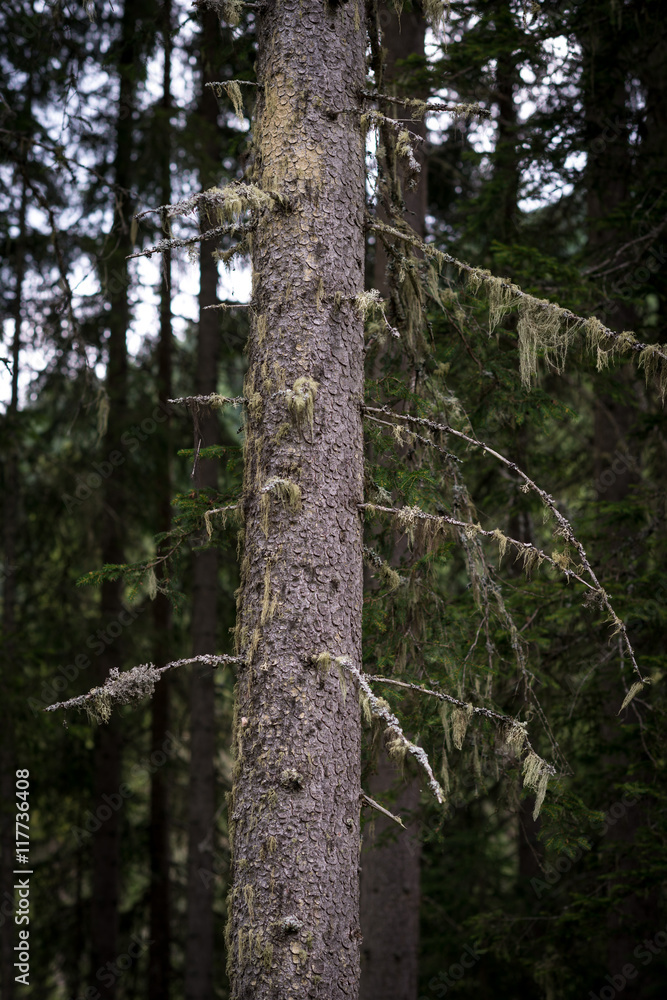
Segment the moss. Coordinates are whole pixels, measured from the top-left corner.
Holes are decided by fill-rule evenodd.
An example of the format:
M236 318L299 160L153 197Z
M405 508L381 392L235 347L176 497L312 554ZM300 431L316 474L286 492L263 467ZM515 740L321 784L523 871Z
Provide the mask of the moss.
M248 884L243 886L243 896L247 907L250 918L254 919L254 890L252 886Z

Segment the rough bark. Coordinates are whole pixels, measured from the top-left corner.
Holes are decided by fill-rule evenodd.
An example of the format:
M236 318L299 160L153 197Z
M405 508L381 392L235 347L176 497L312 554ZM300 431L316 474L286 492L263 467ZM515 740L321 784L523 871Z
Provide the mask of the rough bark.
M213 883L208 876L213 871L213 835L216 796L214 763L215 739L214 677L211 669L192 667L190 686L191 739L188 796L188 868L185 1000L211 1000L213 993L214 921L213 902ZM218 269L209 245L203 241L200 255L199 325L197 347L196 394L209 395L217 390L220 324L218 312L204 308L217 302ZM192 654L216 653L218 556L214 547L195 552L193 563L193 593ZM208 138L213 137L218 115L216 98L206 83L221 76L214 72L218 22L210 11L203 14L200 57L201 63L201 91L198 112ZM198 414L203 448L219 442L218 422L214 411L207 409ZM198 488L217 488L217 460L200 460L197 465L196 484ZM203 190L218 180L207 167L214 159L215 139L209 138L204 150L200 181Z
M229 808L233 845L233 878L228 929L228 956L232 997L279 1000L289 997L354 998L359 994L359 839L360 717L354 685L325 662L315 665L312 658L325 652L361 663L362 535L358 506L362 495L363 451L359 402L363 383L363 324L352 298L363 289L364 232L364 147L358 114L335 110L359 107L358 89L363 86L365 34L362 12L356 3L329 4L319 0L286 0L258 9L258 102L255 135L254 182L289 199L288 209L262 210L253 239L253 314L245 395L248 399L243 509L245 540L236 636L247 663L239 669L235 725L235 773ZM313 400L313 419L297 420L298 398Z
M130 321L128 264L126 258L131 251L129 222L133 209L126 194L116 203L110 243L114 248L105 260L105 271L100 275L111 307L106 315L108 356L106 386L109 407L106 433L101 441L103 454L116 447L127 425L127 359L126 334ZM120 858L120 811L114 811L93 836L91 914L92 981L99 969L118 956L118 909ZM136 83L137 5L126 2L123 12L117 65L120 84L113 175L119 190L127 192L131 186L132 116L128 111L133 107ZM112 715L108 724L98 726L95 737L94 764L94 804L104 802L103 795L117 795L121 779L121 729L118 715ZM102 528L102 563L124 563L124 526L127 501L125 466L121 465L104 482L104 509L107 513ZM122 610L122 581L104 581L101 590L101 617L103 622L116 620ZM96 684L102 684L112 669L122 669L122 636L105 647L98 660ZM112 1000L116 995L116 980L112 984L99 983L101 1000Z
M150 934L148 1000L168 1000L171 964L170 955L170 875L168 775L166 767L159 767L151 776L149 838L151 881L149 911ZM172 0L165 0L162 10L163 66L163 90L161 102L164 136L161 153L160 174L161 204L169 204L171 200L171 129L170 124L171 100ZM171 250L163 254L163 276L160 301L160 329L157 353L157 385L159 402L165 408L171 393L172 345L171 281ZM168 418L160 427L155 440L157 503L157 531L161 533L169 530L171 522L170 426ZM165 675L157 686L152 701L151 728L151 753L160 754L167 738L169 722L169 681ZM154 658L157 664L168 662L170 651L171 612L169 599L159 591L153 603L153 622L155 635ZM163 562L156 571L159 580L165 571Z

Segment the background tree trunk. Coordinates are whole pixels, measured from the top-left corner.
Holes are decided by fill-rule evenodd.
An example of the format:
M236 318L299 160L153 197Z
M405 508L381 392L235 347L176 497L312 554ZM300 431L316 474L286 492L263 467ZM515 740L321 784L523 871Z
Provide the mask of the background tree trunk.
M367 838L362 855L360 914L362 936L360 997L364 1000L416 1000L418 985L420 880L421 846L418 821L414 820L405 832L378 814L373 814L375 834ZM423 56L426 24L420 10L404 10L399 19L389 4L382 4L379 13L384 58L383 92L404 94L407 90L398 83L405 71L400 62L412 55ZM390 807L399 815L415 814L419 806L419 781L409 772L401 778L381 745L378 756L377 772L369 778L369 795L382 803L400 785ZM420 238L424 238L427 201L426 160L423 144L415 143L415 155L422 168L417 186L400 191L405 203L405 218ZM387 302L392 298L387 273L387 254L382 240L377 240L373 284ZM405 535L397 538L391 563L397 567L408 554ZM424 122L409 122L410 129L426 137ZM426 99L428 91L410 87L410 96ZM402 118L406 110L396 105L389 113ZM380 204L378 214L384 221L392 222Z
M212 669L195 667L191 670L190 693L191 740L188 797L188 870L185 987L186 1000L210 1000L213 996L214 919L214 883L206 877L213 871L213 836L216 800L214 756L215 752L215 687ZM199 329L197 345L196 394L209 395L217 390L220 330L219 312L204 308L217 302L218 269L209 244L203 240L200 251ZM200 184L202 191L218 181L218 172L213 169L219 144L215 137L218 114L217 100L207 82L220 79L215 55L219 48L219 30L217 18L211 11L203 11L200 46L201 84L198 114L203 124L205 138L200 175ZM214 547L193 554L193 577L192 655L216 652L218 555ZM215 410L203 409L198 416L203 447L220 443L218 420ZM198 488L218 488L217 460L202 459L197 463L196 484ZM215 223L202 219L203 228L212 228Z
M117 448L127 424L127 357L126 334L130 323L128 255L131 251L130 222L134 207L126 193L118 196L110 239L114 248L106 261L101 280L111 307L106 315L109 335L106 386L108 413L106 432L102 439L102 453ZM120 826L121 811L115 810L93 836L91 919L92 975L93 982L98 969L115 960L118 954L118 922ZM124 3L118 54L119 98L116 125L116 145L113 170L114 181L120 191L129 192L132 180L132 109L135 102L138 10L134 3ZM102 529L102 564L121 564L125 561L124 546L127 501L126 466L120 464L104 482L104 508L107 513ZM119 715L114 713L108 723L97 727L95 737L93 810L104 800L103 795L117 795L121 779L121 727ZM115 620L123 610L121 580L105 580L101 588L101 616L103 624ZM112 669L122 669L122 638L117 638L105 647L98 660L96 683L102 685ZM116 995L116 980L110 985L99 984L102 1000L112 1000Z
M253 316L245 394L248 399L243 514L245 534L236 638L247 663L239 669L235 729L235 772L230 804L230 829L233 833L233 878L227 939L232 998L312 996L351 999L359 994L359 842L360 716L353 685L316 656L325 652L361 663L362 537L358 505L362 497L363 445L359 405L363 386L363 323L352 299L363 289L364 149L358 113L336 111L359 107L358 91L364 83L365 30L357 4L329 5L320 0L285 0L258 11L258 102L256 118L254 180L264 191L280 191L289 207L262 210L253 239Z
M170 943L170 874L168 765L156 768L151 777L149 839L151 881L150 894L149 1000L168 1000L171 968ZM171 203L171 110L172 0L164 0L162 11L163 69L163 90L161 102L163 140L160 169L160 200L163 205ZM160 301L160 330L157 354L157 383L159 403L167 410L167 400L171 397L172 355L171 274L171 250L165 250L163 257L163 270ZM159 428L154 446L157 463L155 478L157 489L157 533L168 532L171 522L170 426L168 418ZM151 726L151 753L158 755L163 752L169 725L169 678L165 675L156 687L152 701ZM155 634L155 662L160 665L169 661L171 649L171 609L169 600L164 593L158 592L153 603L153 622ZM161 563L155 571L159 581L165 574L165 564Z

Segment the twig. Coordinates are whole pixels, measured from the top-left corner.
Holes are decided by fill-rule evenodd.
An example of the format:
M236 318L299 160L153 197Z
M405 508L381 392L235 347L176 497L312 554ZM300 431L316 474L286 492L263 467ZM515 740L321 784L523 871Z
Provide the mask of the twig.
M359 797L362 799L370 806L386 816L404 829L406 829L404 824L401 818L393 814L362 791Z
M111 702L126 703L145 693L151 693L155 684L165 672L175 668L199 662L214 667L227 663L244 663L244 658L226 655L201 654L193 657L173 661L159 668L155 668L153 664L142 664L122 673L113 670L101 688L94 688L88 692L63 702L58 702L46 707L43 711L52 712L58 709L76 708L80 710L86 708L87 704L105 698Z
M180 404L187 405L194 404L208 406L215 408L228 404L235 406L245 403L247 401L245 397L227 397L213 393L209 395L199 395L186 397L182 397L166 400L172 404Z

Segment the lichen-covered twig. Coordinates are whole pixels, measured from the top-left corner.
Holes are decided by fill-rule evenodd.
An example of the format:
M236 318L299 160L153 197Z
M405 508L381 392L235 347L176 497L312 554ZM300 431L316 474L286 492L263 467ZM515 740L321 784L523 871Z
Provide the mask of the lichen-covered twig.
M381 813L396 823L404 829L406 829L401 817L395 815L374 800L362 791L360 797L365 803Z
M203 311L208 310L220 309L223 310L237 308L251 308L251 302L240 302L233 300L226 300L203 307Z
M218 236L233 233L250 231L250 226L236 222L230 222L213 228L203 233L199 233L191 237L179 239L180 238L165 239L160 241L149 248L128 256L128 259L134 259L145 256L150 258L155 253L161 253L171 249L193 246L202 241Z
M231 405L235 407L246 402L246 397L227 397L215 393L208 395L199 395L169 399L168 403L186 405L193 404L205 406L209 406L213 408L219 408L225 405Z
M431 103L418 99L403 99L392 95L360 90L359 95L368 100L379 100L406 107L412 112L412 120L421 120L428 114L446 112L458 117L463 116L470 117L475 116L487 119L490 118L491 111L478 105L464 103L460 104L450 105L443 103Z
M527 384L534 373L537 348L541 347L558 370L562 370L569 342L576 333L586 333L589 346L597 350L598 369L607 364L610 354L631 351L639 356L639 365L644 368L647 377L658 373L660 390L663 400L667 394L667 345L640 343L630 331L618 333L605 326L595 317L584 318L559 305L531 295L510 281L493 275L488 271L463 262L419 238L410 228L400 229L369 217L368 226L384 240L398 240L418 248L429 259L454 266L459 272L467 275L474 291L482 287L488 292L490 300L491 326L495 326L505 312L518 302L520 308L519 327L519 342L522 380ZM609 343L609 351L603 351L599 345Z
M360 672L353 662L346 657L337 657L334 662L348 670L358 683L360 701L365 714L380 721L384 724L387 735L392 738L388 745L388 751L393 757L404 758L407 753L414 758L427 777L429 785L436 799L440 804L444 804L445 798L443 790L433 774L426 752L407 739L396 716L391 712L388 703L374 694L365 675Z
M557 561L531 543L525 543L505 535L497 529L493 530L482 529L479 525L459 520L448 515L434 515L421 511L418 507L398 508L389 507L371 503L358 504L359 509L364 509L393 515L402 521L417 518L441 524L448 524L462 529L468 533L473 533L477 536L489 537L499 542L503 554L508 544L514 546L519 554L523 555L524 562L529 569L546 561L568 578L575 579L588 589L596 593L598 589L584 579L574 571L565 566L559 565Z
M523 491L534 490L551 513L558 525L557 533L577 551L581 565L592 582L597 597L608 613L614 628L614 634L620 634L640 684L645 685L651 681L643 676L637 663L632 645L630 643L625 625L613 609L608 596L598 579L589 561L583 546L574 534L571 525L558 509L553 498L543 490L524 472L516 464L483 442L446 424L441 424L428 419L395 412L385 406L380 408L362 405L362 411L371 414L375 413L408 423L412 423L447 435L451 434L491 455L524 480ZM564 561L560 568L565 574L566 566Z
M72 708L85 711L98 722L108 722L113 704L127 704L152 695L156 683L164 673L175 668L195 663L202 663L208 666L216 667L226 663L243 663L243 658L225 655L201 654L194 657L176 660L157 669L152 663L139 665L123 673L113 668L102 687L97 687L86 693L65 701L48 706L44 710L49 712Z
M544 797L549 777L557 775L554 766L546 761L534 750L527 736L527 724L520 722L516 719L483 707L468 704L450 695L422 687L417 684L400 681L380 675L367 675L367 681L383 683L428 695L455 706L459 714L455 724L455 737L458 729L459 739L453 740L460 750L468 719L473 715L479 715L490 719L503 727L504 740L516 753L519 757L525 752L523 771L525 787L535 789L536 795L533 817L537 819Z

